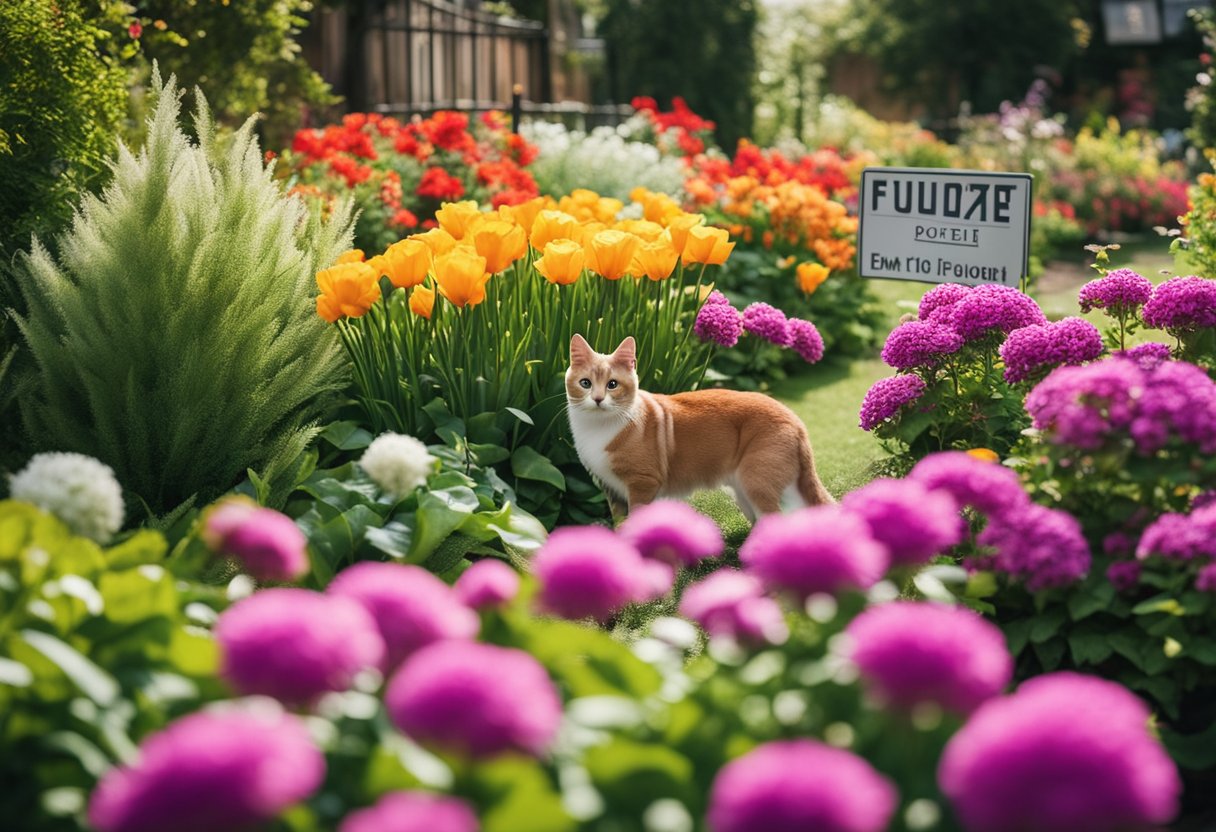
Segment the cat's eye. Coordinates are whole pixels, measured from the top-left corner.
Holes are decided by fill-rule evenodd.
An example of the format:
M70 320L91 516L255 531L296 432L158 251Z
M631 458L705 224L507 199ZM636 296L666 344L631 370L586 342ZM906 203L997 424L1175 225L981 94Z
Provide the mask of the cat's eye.
M590 389L592 385L591 381L586 378L580 380L579 385L584 389Z
M616 380L611 380L606 385L608 390L616 389L619 385Z

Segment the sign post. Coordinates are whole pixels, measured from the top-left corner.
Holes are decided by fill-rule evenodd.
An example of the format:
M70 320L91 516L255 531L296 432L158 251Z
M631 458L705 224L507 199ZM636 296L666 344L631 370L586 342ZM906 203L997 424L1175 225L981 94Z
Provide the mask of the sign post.
M1019 285L1028 268L1032 175L944 169L870 167L863 170L859 200L858 272L861 276L941 283Z

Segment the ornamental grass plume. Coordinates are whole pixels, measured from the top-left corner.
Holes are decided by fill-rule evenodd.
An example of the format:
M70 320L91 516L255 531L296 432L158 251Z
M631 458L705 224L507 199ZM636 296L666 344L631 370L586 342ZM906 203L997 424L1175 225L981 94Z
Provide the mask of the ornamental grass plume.
M949 326L925 321L914 320L904 322L892 330L888 336L881 353L882 360L889 366L899 370L936 366L945 357L956 353L963 345L963 338Z
M778 346L785 347L790 346L792 339L786 315L781 310L762 302L754 302L744 309L742 315L742 325L745 330Z
M287 582L296 580L308 572L307 538L291 518L279 512L261 507L245 498L234 497L221 500L204 512L201 537L209 548L218 555L235 558L249 575L261 582Z
M505 606L515 598L520 588L520 578L516 570L506 563L496 558L490 557L475 562L462 573L453 586L456 597L469 608L478 610Z
M719 569L706 578L687 587L681 597L679 609L680 614L696 622L712 637L726 637L745 644L781 644L788 638L789 631L780 607L775 600L765 594L763 584L753 575L731 569Z
M385 694L385 704L392 723L415 741L430 747L475 758L486 758L513 751L536 757L544 755L554 740L563 712L557 688L538 661L525 651L471 642L431 644L414 654L390 681Z
M24 430L39 449L72 450L96 455L153 514L162 515L192 499L204 504L230 489L252 468L271 483L275 500L294 477L294 466L317 431L314 422L344 381L340 341L313 312L314 276L350 246L350 205L339 202L326 220L283 192L257 145L252 120L218 146L212 119L201 96L194 121L197 145L179 127L178 88L154 73L146 143L137 154L120 145L110 186L98 196L84 196L75 223L55 241L56 256L40 243L18 258L14 274L29 311L18 320L31 362L20 404Z
M719 346L728 348L736 345L743 331L742 317L721 292L714 291L708 297L697 314L694 324L694 333L701 341L714 343Z
M1101 334L1093 324L1081 318L1069 317L1057 322L1026 326L1011 332L999 348L999 354L1005 365L1004 378L1010 384L1033 379L1060 365L1078 365L1098 358L1104 350Z
M351 566L338 573L326 590L329 596L354 600L371 615L386 647L382 668L389 673L412 654L423 647L438 641L469 640L475 638L480 627L478 616L463 603L456 591L421 566L365 561Z
M967 832L1075 832L1079 830L1112 830L1144 832L1166 826L1178 812L1181 781L1173 762L1149 730L1150 709L1136 696L1117 683L1069 672L1042 675L1026 682L1011 696L992 699L980 707L947 744L938 767L938 782Z
M889 780L878 773L869 763L851 752L808 739L768 742L727 764L718 773L710 790L706 821L709 832L877 832L887 829L897 804L897 792Z
M692 566L704 559L716 557L722 553L724 545L721 531L716 523L684 502L676 500L660 500L632 511L618 529L619 536L636 548L643 557L659 560L675 566Z
M425 444L411 436L387 432L374 439L365 450L359 461L359 466L378 487L387 494L399 498L407 496L417 488L425 484L428 476L435 470L437 460L429 452Z
M632 545L602 526L557 528L534 557L533 570L540 584L538 600L542 610L570 619L592 618L604 622L629 603L645 600L653 595L653 573L647 574L646 564L639 552Z
M122 491L112 469L92 457L77 453L49 452L34 455L22 470L9 476L9 494L12 499L32 504L58 518L74 533L102 544L106 544L122 525L124 514Z
M924 380L919 376L911 374L900 374L888 378L880 379L871 386L863 399L859 415L859 423L862 430L870 431L897 415L903 408L920 398L926 387Z
M385 654L385 644L371 615L356 600L299 589L265 589L243 599L220 614L214 633L221 654L220 675L235 691L245 695L267 695L291 706L308 706L324 693L348 690L358 672L381 665Z
M338 832L478 832L480 826L473 808L461 799L432 793L417 791L401 791L385 794L372 806L352 812L345 817L338 828Z
M1069 585L1083 578L1091 566L1091 554L1078 520L1066 512L1027 502L1013 510L990 516L989 522L977 539L977 544L995 548L993 569L1025 582L1028 590L1035 591Z
M103 776L91 796L88 809L89 823L100 832L211 832L249 828L268 821L289 806L307 798L322 784L326 762L302 723L294 716L263 707L258 709L202 711L182 718L142 742L136 760L128 766L112 768Z
M918 482L931 490L939 490L949 494L960 507L968 506L989 517L1003 515L1019 509L1030 502L1015 471L996 463L978 458L966 451L948 451L929 455L914 466L907 478Z
M1013 663L1002 630L967 608L922 602L899 601L868 608L849 624L847 655L855 662L868 689L884 704L909 711L922 703L933 703L949 711L966 716L985 701L1000 694L1012 679Z
M959 512L959 506L948 493L931 489L915 480L906 479L877 479L845 496L841 504L848 511L863 518L869 526L870 535L887 549L892 566L922 565L964 539L966 528Z
M801 509L793 513L765 515L759 519L739 551L739 557L747 571L761 580L771 592L787 592L802 600L818 593L836 594L849 590L863 590L872 586L883 576L890 562L886 548L872 537L867 521L834 505Z

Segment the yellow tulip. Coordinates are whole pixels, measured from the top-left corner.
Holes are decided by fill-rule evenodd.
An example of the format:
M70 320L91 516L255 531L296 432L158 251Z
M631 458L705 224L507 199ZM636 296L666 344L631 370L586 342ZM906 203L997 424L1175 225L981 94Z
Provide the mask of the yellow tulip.
M378 274L386 275L394 287L407 289L422 283L431 267L433 260L432 251L425 241L414 239L405 239L391 245L381 257L373 258L375 262L370 264L377 268Z
M995 463L999 462L1000 458L996 452L990 449L984 448L974 448L966 451L967 454L984 462Z
M318 272L315 278L322 294L316 300L318 315L331 324L342 317L362 317L380 297L378 278L373 268L364 263L344 263Z
M617 222L614 227L619 230L634 234L647 242L653 242L663 236L663 227L657 223L646 220L639 220L635 219Z
M679 255L666 237L650 242L644 242L637 248L631 269L632 273L640 276L644 275L650 279L656 281L665 279L671 275L675 268Z
M472 199L454 203L442 203L435 216L441 228L457 240L462 239L466 234L471 224L482 216L477 202Z
M578 222L574 217L562 211L548 210L543 210L535 218L530 235L530 243L532 248L538 251L543 251L546 244L555 239L574 239L577 232Z
M643 218L666 226L672 219L684 215L678 203L666 194L646 191L635 196L631 191L631 199L643 206Z
M684 263L702 263L708 265L719 265L724 263L736 244L729 241L729 235L726 229L706 226L693 226L688 232L686 244L683 250L682 257Z
M593 215L596 220L607 223L615 221L618 215L624 206L623 202L614 198L600 197L591 208Z
M581 223L571 236L571 238L580 243L585 249L590 250L592 241L597 234L604 230L608 230L608 226L599 222L590 220Z
M641 242L637 236L616 230L604 230L595 235L587 248L587 267L609 280L616 280L629 273L633 258Z
M485 286L491 276L486 270L486 259L474 251L464 247L457 247L447 254L436 258L434 264L434 276L440 293L456 307L474 306L484 301L486 296Z
M686 245L690 228L699 226L705 220L704 216L699 214L689 214L685 213L670 218L666 226L667 232L675 249L682 255Z
M585 263L585 253L583 247L576 241L565 239L551 241L546 245L542 256L534 261L534 266L546 280L559 285L568 285L574 283L580 275Z
M528 244L524 229L518 225L497 220L489 220L481 224L472 234L476 252L486 259L486 270L492 274L498 274L527 253Z
M355 262L353 263L363 262L365 259L365 252L361 249L350 249L339 255L334 261L333 265L340 265Z
M446 231L441 228L432 228L426 232L407 236L407 240L419 240L427 244L430 248L434 257L449 253L456 245L456 239Z
M512 220L523 228L526 235L530 235L536 218L540 212L546 208L551 202L550 198L544 197L537 197L514 206L500 206L499 212L503 219Z
M796 267L796 279L801 290L808 295L813 294L816 290L829 276L830 270L822 264L814 262L803 262Z
M411 311L415 314L430 320L435 300L435 292L425 286L419 285L414 288L410 295L409 304Z

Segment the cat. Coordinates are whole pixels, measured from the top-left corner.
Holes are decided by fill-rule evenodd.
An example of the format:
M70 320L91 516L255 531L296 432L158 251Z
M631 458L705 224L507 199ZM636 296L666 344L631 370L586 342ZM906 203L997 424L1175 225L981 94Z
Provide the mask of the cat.
M730 485L741 510L752 523L760 515L779 512L785 495L806 506L835 502L817 476L806 427L789 408L763 394L716 389L664 395L641 391L636 371L636 341L628 336L610 356L596 353L582 336L575 333L570 344L570 365L565 376L569 421L580 462L603 484L615 516L661 498L682 498L695 490Z

